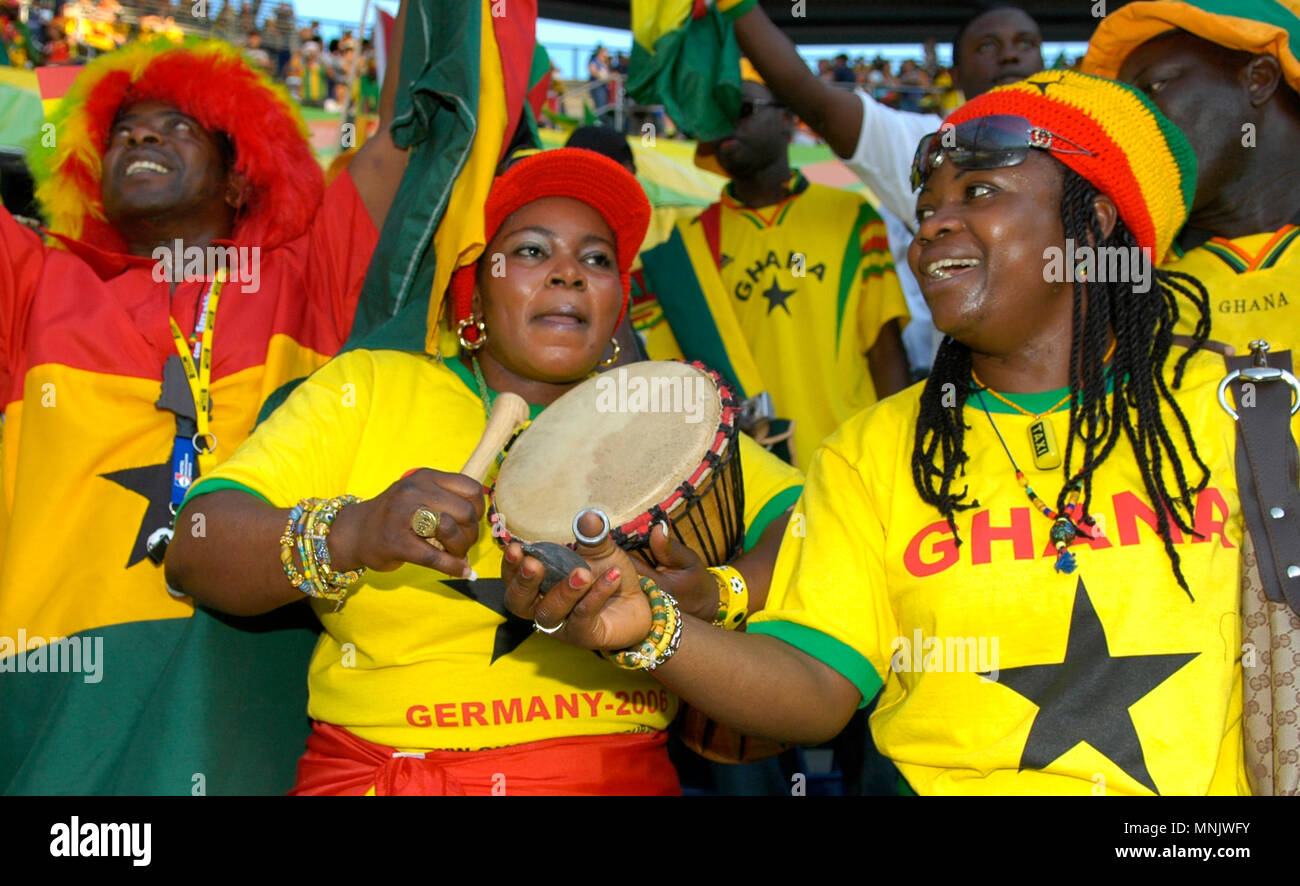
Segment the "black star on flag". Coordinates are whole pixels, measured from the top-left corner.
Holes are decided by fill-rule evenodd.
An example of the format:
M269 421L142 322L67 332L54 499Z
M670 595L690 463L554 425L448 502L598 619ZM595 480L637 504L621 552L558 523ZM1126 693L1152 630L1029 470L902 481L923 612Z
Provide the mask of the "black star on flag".
M769 300L768 315L770 315L774 308L779 306L786 310L787 314L790 315L790 310L785 303L795 292L794 290L787 291L780 289L774 274L770 288L761 294Z
M135 540L130 550L126 566L128 568L148 557L146 543L150 535L157 529L171 525L170 501L172 478L172 465L170 460L165 463L121 470L99 475L103 478L144 497L148 503Z
M731 256L724 253L720 253L719 256L718 266L720 270L726 267L734 260Z
M1062 82L1063 77L1059 76L1053 80L1045 80L1033 79L1029 81L1033 86L1039 89L1041 94L1045 95L1048 87Z
M494 645L490 665L502 656L512 652L534 633L534 628L531 622L517 617L508 611L504 604L506 586L501 578L481 578L473 582L466 580L444 580L444 584L506 619L496 630Z
M1077 584L1064 662L1001 669L997 681L1033 702L1039 708L1022 753L1020 769L1043 769L1083 741L1154 793L1159 792L1146 766L1142 745L1128 709L1199 654L1193 653L1111 656L1103 629L1081 578Z

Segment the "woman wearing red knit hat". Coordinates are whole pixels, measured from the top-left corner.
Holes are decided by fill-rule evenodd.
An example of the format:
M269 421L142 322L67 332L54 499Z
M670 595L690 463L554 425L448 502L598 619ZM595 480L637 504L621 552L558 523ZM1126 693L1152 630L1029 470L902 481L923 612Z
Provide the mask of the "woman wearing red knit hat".
M649 221L649 204L636 179L615 162L589 151L561 149L525 158L496 180L485 206L487 247L480 261L453 276L449 313L462 350L444 360L422 353L359 350L342 355L309 378L222 467L195 485L179 520L205 515L206 537L183 537L167 555L169 582L209 606L237 614L265 612L309 594L325 631L311 663L309 712L315 724L294 792L304 794L424 793L469 794L675 793L681 790L666 752L665 730L678 704L647 675L615 671L590 653L555 641L504 611L501 555L487 523L482 485L459 471L481 438L499 392L523 396L534 416L596 371L627 305L628 273ZM751 588L765 589L789 506L798 495L800 476L757 447L742 441L749 531L771 524L745 561ZM684 610L718 609L718 584L698 562L656 532L651 545L665 566L656 579L679 592ZM304 520L334 522L310 558L292 548L293 527ZM412 520L426 509L439 516L429 538ZM326 581L304 582L309 560L327 564Z
M1248 793L1242 745L1240 576L1243 526L1234 468L1235 431L1215 396L1224 362L1202 349L1207 294L1196 280L1153 269L1187 216L1195 184L1195 159L1185 139L1142 94L1127 85L1066 71L1048 71L987 93L965 105L919 147L914 168L919 228L909 256L937 326L947 334L929 379L850 418L817 452L781 551L766 608L743 635L727 634L687 617L655 677L689 703L741 731L809 743L834 735L857 707L881 696L870 723L877 746L899 766L906 790L922 793ZM635 589L603 580L540 597L518 577L509 584L507 604L518 615L565 627L556 636L580 646L609 650L634 645L651 623ZM1199 308L1199 335L1187 349L1172 340L1178 311ZM617 551L589 559L596 571L622 562Z

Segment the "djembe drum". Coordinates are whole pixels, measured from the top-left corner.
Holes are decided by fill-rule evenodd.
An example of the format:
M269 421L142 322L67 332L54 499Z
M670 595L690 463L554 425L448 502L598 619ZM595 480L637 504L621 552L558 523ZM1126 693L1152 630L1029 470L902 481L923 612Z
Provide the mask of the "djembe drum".
M496 483L489 493L489 520L499 544L551 542L573 546L573 515L590 507L606 513L614 542L652 567L657 565L649 546L649 535L656 524L666 523L676 541L685 544L710 566L729 562L741 553L745 529L742 467L738 449L737 419L740 403L718 375L697 362L647 361L620 367L583 382L556 400L516 438L503 460ZM684 705L681 718L683 742L706 758L733 763L773 756L786 746L739 735Z
M607 514L615 543L652 566L657 565L649 548L649 534L657 523L666 523L676 540L689 547L710 566L728 562L740 553L744 535L742 467L737 452L737 402L718 376L698 364L646 360L588 379L555 401L518 436L506 455L490 497L489 520L502 545L511 541L573 543L573 515L589 507Z

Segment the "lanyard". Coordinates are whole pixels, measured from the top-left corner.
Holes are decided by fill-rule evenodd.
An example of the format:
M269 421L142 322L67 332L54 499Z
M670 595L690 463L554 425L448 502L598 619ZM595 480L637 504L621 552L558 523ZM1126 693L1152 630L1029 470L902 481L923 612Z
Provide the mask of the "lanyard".
M209 429L212 349L215 336L215 322L221 290L226 278L225 269L221 267L203 299L195 329L196 341L192 353L177 322L169 316L172 336L182 363L193 397L196 410L196 432L191 440L199 460L200 474L207 474L212 468L213 453L218 442Z

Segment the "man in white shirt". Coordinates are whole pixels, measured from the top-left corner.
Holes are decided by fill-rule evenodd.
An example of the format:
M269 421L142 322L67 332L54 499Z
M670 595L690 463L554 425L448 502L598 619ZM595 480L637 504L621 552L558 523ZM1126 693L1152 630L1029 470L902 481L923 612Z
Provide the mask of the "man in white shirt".
M848 91L827 85L808 69L795 48L758 5L735 21L736 34L741 50L759 72L777 98L827 141L874 193L882 205L914 229L915 195L909 182L912 157L922 136L938 130L942 120L938 115L902 112L879 103L860 90ZM1043 69L1040 28L1029 14L1015 6L997 6L977 14L961 28L954 43L953 77L967 100L1001 84L1017 81Z
M890 230L891 251L904 255L915 225L915 193L910 184L911 162L921 138L939 129L943 119L937 115L901 111L879 103L861 89L850 91L827 84L808 68L789 39L771 21L758 4L734 22L740 48L779 100L818 133L872 191ZM962 26L953 43L953 80L967 100L1003 84L1017 81L1043 69L1040 28L1030 15L1016 6L999 5L978 13ZM913 370L928 368L939 340L919 289L905 262L895 264L913 319L903 338Z

